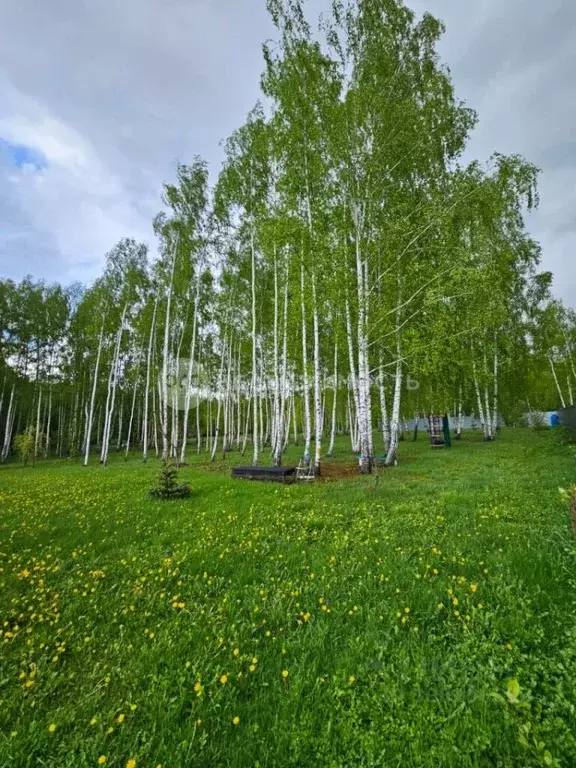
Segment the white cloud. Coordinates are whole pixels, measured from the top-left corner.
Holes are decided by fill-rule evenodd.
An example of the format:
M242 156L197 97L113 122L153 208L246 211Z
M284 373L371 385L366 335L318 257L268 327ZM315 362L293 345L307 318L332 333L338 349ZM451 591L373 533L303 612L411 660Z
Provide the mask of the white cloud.
M44 4L29 0L3 0L0 39L0 62L9 79L0 77L0 135L43 151L49 166L39 173L0 170L0 269L15 277L29 270L52 279L89 279L98 273L105 253L121 235L154 242L150 223L160 204L161 183L172 177L176 160L186 161L196 152L206 157L214 171L222 155L217 143L241 123L259 94L258 81L262 67L261 42L274 33L266 14L264 0L102 0L93 4L64 0ZM541 211L527 219L531 230L543 244L543 267L555 269L557 293L576 306L573 260L576 214L572 179L576 173L576 145L570 143L576 112L572 74L576 69L576 5L560 0L551 0L527 9L523 0L459 2L452 0L406 0L420 15L425 9L445 20L447 32L439 47L442 59L450 66L457 95L479 111L480 122L466 156L485 159L495 150L521 153L541 167ZM308 0L311 18L329 0Z
M47 163L39 170L25 167L14 169L4 177L4 191L15 199L38 236L48 235L57 249L58 261L54 274L45 276L50 278L61 274L67 278L91 278L98 272L103 255L119 239L128 233L140 239L151 240L150 220L140 214L120 178L100 160L93 145L78 131L44 110L42 106L11 88L11 103L19 105L13 117L0 116L0 136L7 140L41 152ZM22 271L28 271L28 256L23 252L17 266ZM15 238L22 240L21 228Z

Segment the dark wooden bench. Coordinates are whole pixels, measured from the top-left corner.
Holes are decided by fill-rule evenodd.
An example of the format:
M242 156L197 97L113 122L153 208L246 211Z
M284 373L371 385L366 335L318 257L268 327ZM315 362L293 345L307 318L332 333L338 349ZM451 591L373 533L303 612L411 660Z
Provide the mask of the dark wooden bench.
M281 466L277 467L255 466L232 467L232 478L285 483L293 482L296 475L296 467L289 467Z

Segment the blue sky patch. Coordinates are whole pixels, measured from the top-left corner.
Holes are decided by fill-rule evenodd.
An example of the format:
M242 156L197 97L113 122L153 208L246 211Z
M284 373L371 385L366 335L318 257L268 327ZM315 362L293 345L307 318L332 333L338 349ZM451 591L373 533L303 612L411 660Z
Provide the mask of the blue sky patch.
M0 157L5 157L11 165L20 168L26 165L31 165L37 170L41 170L47 166L47 162L45 156L40 152L30 147L11 142L0 137Z

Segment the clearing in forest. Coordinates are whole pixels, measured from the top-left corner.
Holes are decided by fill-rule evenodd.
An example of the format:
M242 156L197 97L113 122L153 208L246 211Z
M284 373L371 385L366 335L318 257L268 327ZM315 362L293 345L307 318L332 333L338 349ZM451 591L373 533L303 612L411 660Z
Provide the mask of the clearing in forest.
M228 469L238 455L216 472L191 464L180 471L195 491L190 499L168 503L147 498L159 462L113 461L105 468L56 461L25 468L14 465L0 468L0 766L181 768L195 766L417 766L421 768L480 766L572 766L576 764L576 549L567 506L557 490L575 482L574 450L550 433L506 429L494 444L470 436L445 451L431 451L427 442L404 443L401 465L377 475L302 486L279 486L231 480ZM342 439L335 462L350 462L349 448Z

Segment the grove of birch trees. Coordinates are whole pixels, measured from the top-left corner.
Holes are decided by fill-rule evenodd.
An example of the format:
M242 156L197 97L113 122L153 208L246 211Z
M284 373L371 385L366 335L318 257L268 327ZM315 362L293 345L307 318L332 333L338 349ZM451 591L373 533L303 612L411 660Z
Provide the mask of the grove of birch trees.
M449 73L435 51L444 26L429 14L419 18L398 0L336 1L316 29L305 16L301 0L267 0L276 38L263 46L262 98L224 145L224 162L214 180L201 156L177 166L174 181L163 186L163 209L152 223L159 250L153 258L146 245L125 237L107 253L102 274L92 285L64 287L31 279L0 281L0 458L10 457L16 434L34 435L34 456L76 456L105 465L112 451L184 462L193 451L214 459L236 450L249 461L280 464L288 443L297 443L317 474L334 449L336 435L345 434L364 474L371 471L376 454L390 467L399 461L405 422L420 413L475 414L487 440L494 439L500 418L515 422L526 410L572 405L576 386L576 315L551 296L551 273L540 271L540 247L526 232L524 214L537 204L537 168L519 156L498 155L465 165L461 159L477 115L455 96Z

